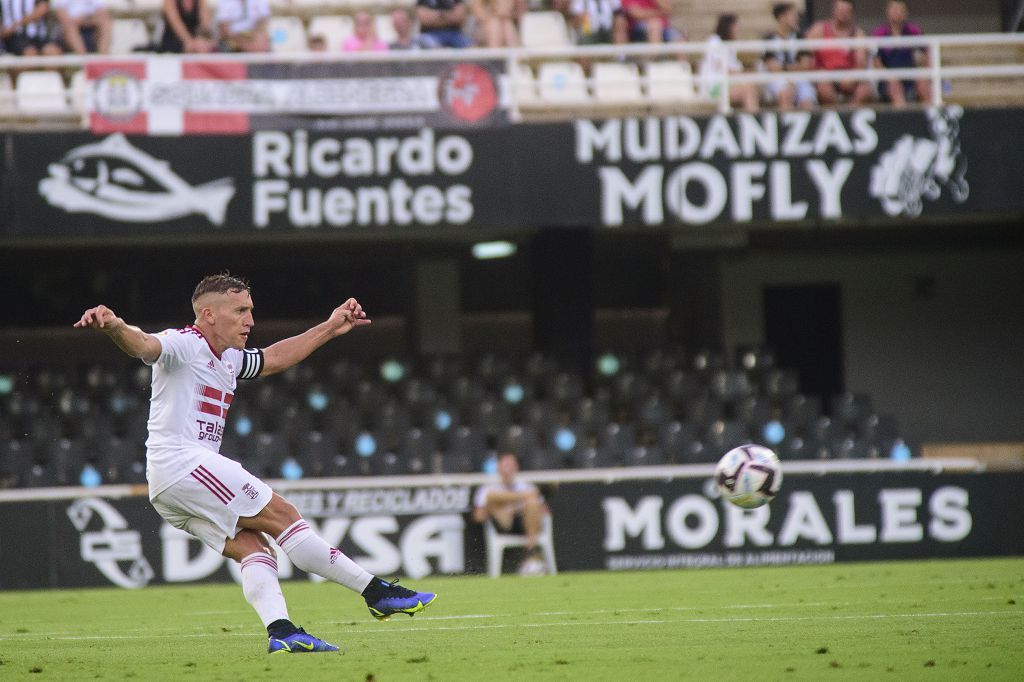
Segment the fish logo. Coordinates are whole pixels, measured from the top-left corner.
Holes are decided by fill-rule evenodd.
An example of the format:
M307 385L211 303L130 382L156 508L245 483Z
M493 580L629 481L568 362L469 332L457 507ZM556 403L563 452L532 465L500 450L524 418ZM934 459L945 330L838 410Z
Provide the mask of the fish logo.
M97 143L91 143L70 150L61 161L48 165L49 176L38 183L39 194L50 204L71 213L90 213L121 222L155 223L196 214L204 215L213 225L220 226L224 223L227 207L235 192L234 179L224 178L192 187L172 170L168 162L154 157L132 145L123 134L115 133Z

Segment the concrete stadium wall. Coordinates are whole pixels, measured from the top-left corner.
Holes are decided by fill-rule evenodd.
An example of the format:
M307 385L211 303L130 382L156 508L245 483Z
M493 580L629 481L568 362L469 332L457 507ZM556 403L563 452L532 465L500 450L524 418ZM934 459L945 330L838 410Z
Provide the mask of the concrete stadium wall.
M758 252L724 256L723 265L724 334L727 347L764 341L763 291L765 286L836 282L841 286L846 389L871 394L879 411L896 415L904 432L914 441L1021 440L1024 435L1024 356L1020 345L1024 335L1024 284L1021 277L1022 254L1018 251L969 251L934 253L836 253ZM934 277L934 290L923 297L916 283Z

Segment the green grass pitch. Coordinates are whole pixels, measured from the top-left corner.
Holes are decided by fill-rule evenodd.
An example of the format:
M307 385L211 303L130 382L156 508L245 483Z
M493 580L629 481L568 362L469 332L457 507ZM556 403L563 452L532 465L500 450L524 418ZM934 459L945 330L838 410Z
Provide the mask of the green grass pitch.
M439 601L424 614L378 623L369 616L361 600L335 585L289 582L284 587L294 621L343 648L340 654L267 656L265 634L235 585L175 586L132 591L109 589L0 593L0 679L106 679L483 680L561 679L566 680L761 679L1024 680L1024 558L681 571L567 574L536 578L437 577L414 583L440 593Z

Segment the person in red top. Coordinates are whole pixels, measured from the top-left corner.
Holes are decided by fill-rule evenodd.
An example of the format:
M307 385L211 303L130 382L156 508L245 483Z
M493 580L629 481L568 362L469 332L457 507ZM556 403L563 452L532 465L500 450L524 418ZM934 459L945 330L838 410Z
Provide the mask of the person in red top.
M621 0L622 11L626 15L629 27L629 38L631 42L642 42L657 43L678 41L682 38L681 34L670 26L671 0Z
M854 23L854 4L852 0L834 0L831 18L815 23L804 36L809 39L822 39L864 37L866 33ZM853 104L862 104L872 99L873 91L870 83L864 80L846 79L832 82L826 81L817 82L818 98L820 103L826 105L836 104L843 98ZM867 50L862 48L835 47L815 50L815 68L819 70L837 70L865 69L867 65Z

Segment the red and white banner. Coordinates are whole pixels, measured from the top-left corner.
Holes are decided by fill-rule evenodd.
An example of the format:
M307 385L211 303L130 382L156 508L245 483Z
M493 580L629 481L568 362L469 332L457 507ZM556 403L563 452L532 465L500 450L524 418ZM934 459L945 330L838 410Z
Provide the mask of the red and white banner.
M90 129L96 134L116 132L159 135L205 134L243 134L249 131L249 114L243 110L202 111L188 109L173 101L154 101L152 96L160 87L187 81L199 83L215 83L222 87L232 82L243 81L248 77L246 64L235 62L188 62L172 57L156 57L150 59L110 62L90 62L86 68L86 76L90 85L88 101Z
M254 129L303 127L314 116L323 119L354 118L357 129L380 127L472 126L489 125L504 119L497 63L429 62L368 62L252 63L217 59L195 61L175 56L152 56L138 59L89 63L86 69L90 128L97 135L115 132L156 135L213 134L242 134ZM390 125L375 125L372 118L391 117Z

